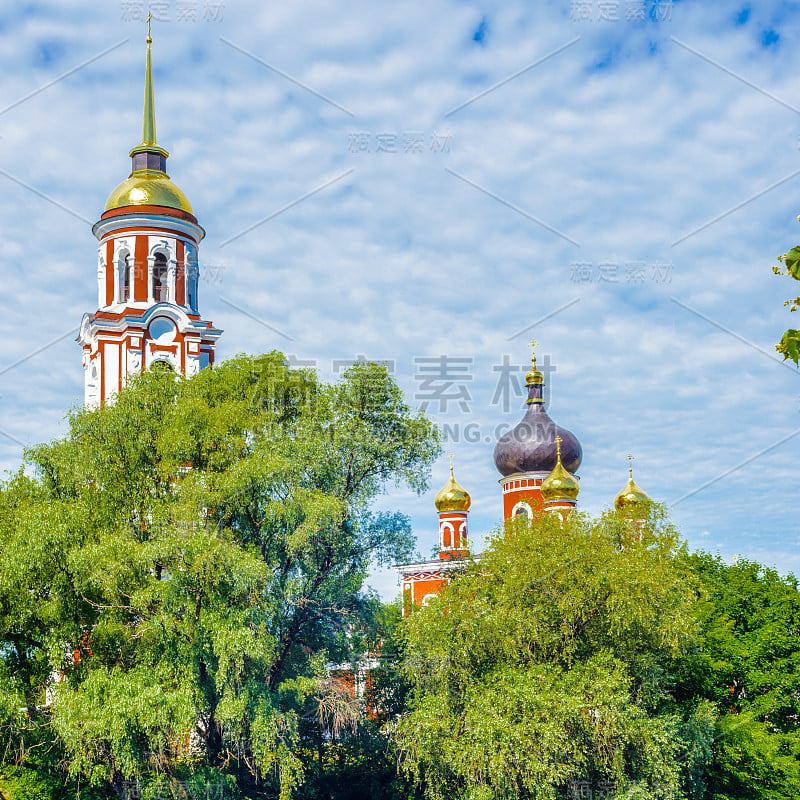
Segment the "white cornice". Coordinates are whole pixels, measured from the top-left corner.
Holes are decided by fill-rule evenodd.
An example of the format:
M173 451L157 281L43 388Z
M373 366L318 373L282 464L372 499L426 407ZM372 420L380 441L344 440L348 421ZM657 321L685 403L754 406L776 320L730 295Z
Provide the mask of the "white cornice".
M394 565L394 569L404 576L422 572L446 572L463 569L472 561L478 561L481 557L478 555L465 558L437 559L421 562Z
M202 320L192 320L182 308L171 304L159 303L151 306L141 315L121 315L114 319L98 319L94 316L84 315L84 320L81 325L81 333L77 339L83 344L87 344L101 336L121 336L128 330L145 331L154 317L163 316L173 321L180 332L186 335L214 341L220 337L223 331L213 327L208 327L208 321Z
M205 230L198 224L171 215L152 213L131 213L99 220L93 227L92 230L96 238L101 241L107 236L121 229L136 228L141 228L143 233L150 233L155 229L165 229L174 233L182 234L197 244L205 237Z

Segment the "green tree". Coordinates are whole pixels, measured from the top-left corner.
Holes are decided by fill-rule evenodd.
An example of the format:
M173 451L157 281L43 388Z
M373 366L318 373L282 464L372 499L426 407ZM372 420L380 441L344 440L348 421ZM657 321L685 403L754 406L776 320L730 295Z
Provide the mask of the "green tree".
M696 590L691 574L681 564L679 539L656 505L638 525L611 512L596 520L573 512L564 524L550 516L530 523L516 521L505 534L496 536L486 552L426 607L414 612L405 624L407 675L414 685L411 709L392 729L403 767L424 786L428 797L436 799L555 798L584 783L595 791L615 785L615 797L681 797L691 769L705 757L713 731L714 709L705 703L686 715L661 709L671 681L662 666L693 640L694 624L690 614Z
M673 665L675 703L688 710L704 700L713 702L719 712L713 744L713 760L708 769L708 796L716 798L765 798L787 800L800 794L800 593L794 576L782 577L775 571L743 558L731 565L703 552L691 555L688 564L701 581L702 591L694 610L700 626L695 646Z
M298 720L309 702L331 708L325 664L348 657L353 621L363 617L365 600L360 590L370 563L408 557L413 543L407 520L401 513L374 513L371 502L389 481L423 489L438 446L432 425L421 415L412 415L384 368L358 364L334 385L322 385L312 371L291 371L279 352L253 358L239 357L184 381L168 371L151 372L133 381L110 406L97 410L71 413L65 438L33 449L27 457L36 477L15 476L0 491L0 601L3 668L7 681L0 691L7 751L24 758L28 740L59 750L70 773L98 782L173 773L204 764L277 789L283 799L303 780ZM54 689L52 703L43 702L47 685ZM64 678L53 688L54 674Z

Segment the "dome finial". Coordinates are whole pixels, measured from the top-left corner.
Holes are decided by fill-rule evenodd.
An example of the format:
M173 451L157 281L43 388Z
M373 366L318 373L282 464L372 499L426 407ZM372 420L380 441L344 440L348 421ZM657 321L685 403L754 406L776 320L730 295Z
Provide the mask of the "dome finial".
M544 374L537 368L535 349L538 343L533 338L530 343L532 354L532 364L531 369L526 376L526 386L535 385L544 385Z
M630 454L628 454L627 458L629 462L629 478L632 479L632 466L633 456Z

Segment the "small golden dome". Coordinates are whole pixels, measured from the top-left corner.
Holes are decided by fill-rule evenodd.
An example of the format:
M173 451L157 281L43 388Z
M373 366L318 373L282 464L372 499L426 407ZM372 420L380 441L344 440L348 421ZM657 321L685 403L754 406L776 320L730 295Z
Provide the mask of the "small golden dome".
M133 171L130 176L113 190L106 203L104 211L130 206L148 205L165 207L181 210L194 216L194 212L188 199L182 190L170 180L167 174L159 170L152 170L142 169Z
M643 510L650 504L651 500L647 493L636 484L632 476L632 466L629 464L629 480L623 488L615 497L614 503L615 507L618 511L639 511ZM629 456L629 462L633 457Z
M541 484L540 489L544 501L567 500L576 501L580 489L578 480L562 466L560 449L561 437L557 435L556 439L557 451L557 461L554 468Z
M534 350L536 344L535 340L531 340L530 344L532 349L532 363L531 370L526 375L526 386L533 385L544 385L544 375L542 371L537 368L536 361L536 356Z
M469 510L471 503L471 498L468 492L456 482L453 473L453 468L451 462L450 471L450 478L443 488L439 491L435 497L435 506L440 513L449 511L458 512L465 512Z
M526 375L526 385L539 385L544 384L544 373L536 367L535 358L534 356L532 368Z

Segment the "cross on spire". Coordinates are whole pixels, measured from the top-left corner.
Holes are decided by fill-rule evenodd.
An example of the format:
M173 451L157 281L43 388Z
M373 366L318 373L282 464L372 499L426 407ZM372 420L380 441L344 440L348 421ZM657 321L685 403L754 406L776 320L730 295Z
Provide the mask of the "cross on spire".
M629 476L632 480L632 466L633 456L630 454L628 454L627 458L629 462Z

